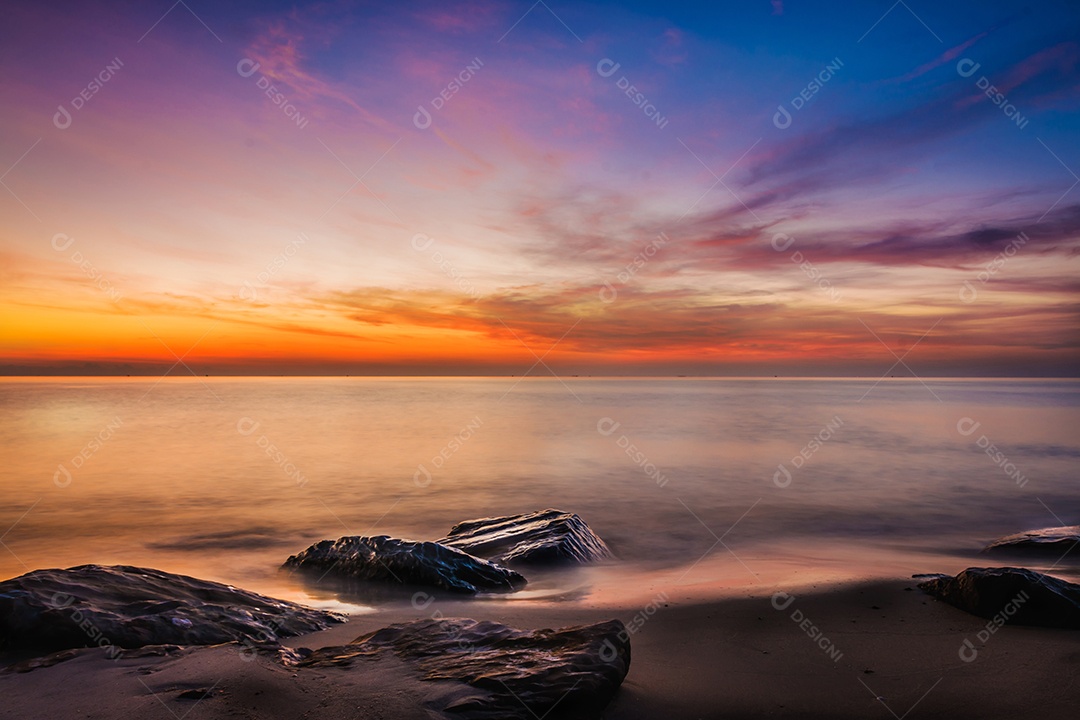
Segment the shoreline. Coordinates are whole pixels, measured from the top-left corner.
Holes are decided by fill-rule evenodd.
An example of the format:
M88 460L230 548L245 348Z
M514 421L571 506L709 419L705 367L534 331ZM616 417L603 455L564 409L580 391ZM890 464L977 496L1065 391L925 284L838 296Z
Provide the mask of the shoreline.
M1008 626L995 631L983 644L976 639L988 621L953 608L916 589L912 579L838 583L776 597L771 593L703 601L674 594L647 613L641 605L597 606L570 600L560 603L495 603L437 599L422 608L393 607L350 617L349 622L323 631L284 640L284 646L316 648L343 643L392 623L433 617L473 617L527 629L576 625L618 618L628 625L633 654L629 675L601 717L614 720L663 717L668 718L814 717L855 718L903 716L917 706L917 717L981 718L1026 716L1034 712L1070 716L1080 698L1080 689L1062 681L1080 656L1080 632ZM423 704L443 683L422 682L406 666L386 660L352 669L299 669L282 666L266 655L245 662L236 644L180 649L177 654L108 660L104 650L78 650L72 659L25 673L0 672L0 690L7 701L0 717L48 716L62 718L168 717L167 709L181 716L198 704L198 718L283 717L332 719L363 717L431 718ZM201 700L178 700L181 691L213 688L211 696ZM959 654L965 639L972 639L977 656L965 662Z

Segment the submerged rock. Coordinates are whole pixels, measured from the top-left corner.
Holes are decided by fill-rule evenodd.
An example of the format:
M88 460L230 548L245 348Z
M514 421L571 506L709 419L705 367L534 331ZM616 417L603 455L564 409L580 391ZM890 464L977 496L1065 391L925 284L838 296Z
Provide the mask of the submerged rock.
M417 669L424 681L456 681L470 687L450 688L432 702L437 708L463 720L498 719L534 720L548 716L562 718L596 718L608 703L628 672L630 661L630 639L622 622L615 620L586 626L526 631L491 622L468 619L438 619L393 625L357 638L348 645L320 648L296 663L301 667L348 667L357 661L374 660L389 653Z
M554 509L547 509L531 513L471 520L459 523L439 542L497 562L529 564L583 564L612 558L613 554L601 538L594 533L578 515Z
M287 559L283 567L293 569L308 569L323 573L331 572L357 579L383 581L401 584L434 586L457 592L472 594L481 591L513 591L526 584L525 578L518 573L451 547L431 542L416 542L381 536L345 536L336 541L324 540Z
M1080 526L1063 526L1023 532L999 538L986 547L983 552L990 553L1025 553L1045 555L1062 556L1080 544Z
M1054 577L1026 569L1009 567L989 568L973 568L965 569L954 577L946 575L917 575L919 588L956 607L981 617L998 620L1002 623L1073 629L1080 629L1080 586Z
M120 648L136 648L148 645L206 645L241 640L261 646L275 646L280 638L310 633L343 621L345 617L252 593L222 584L152 569L127 566L84 565L66 569L38 570L0 583L0 649L17 653L44 652L83 647L105 647L113 658L120 654Z

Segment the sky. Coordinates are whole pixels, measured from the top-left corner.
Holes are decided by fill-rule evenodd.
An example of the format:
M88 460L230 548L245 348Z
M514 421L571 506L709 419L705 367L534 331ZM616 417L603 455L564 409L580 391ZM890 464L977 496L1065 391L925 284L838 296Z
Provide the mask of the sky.
M356 374L922 376L1076 376L1080 367L1080 7L1074 2L652 2L205 2L6 2L0 27L0 374Z

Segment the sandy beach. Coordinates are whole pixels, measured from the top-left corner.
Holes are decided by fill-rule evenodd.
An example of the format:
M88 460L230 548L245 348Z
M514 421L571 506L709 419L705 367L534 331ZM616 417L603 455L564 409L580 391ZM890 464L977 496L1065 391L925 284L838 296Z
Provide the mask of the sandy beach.
M395 622L426 618L438 611L447 617L480 617L523 628L557 627L618 618L632 628L632 665L622 687L602 716L609 719L786 717L799 718L998 718L1072 715L1080 693L1070 679L1080 658L1080 634L1071 631L1005 626L981 642L978 635L987 622L935 600L904 579L821 587L790 597L754 592L742 597L705 602L672 596L647 616L642 607L594 608L572 601L560 604L441 602L422 610L394 609L353 617L343 626L286 641L286 646L315 648L346 643L357 636ZM431 718L425 702L452 690L446 683L420 681L411 669L388 658L347 668L294 669L283 666L267 655L245 660L237 645L177 650L176 654L109 660L103 650L82 650L60 664L23 673L1 672L2 717L107 718L138 717L247 718ZM205 700L179 699L181 692L212 688ZM971 640L976 656L968 663L959 656L965 639Z

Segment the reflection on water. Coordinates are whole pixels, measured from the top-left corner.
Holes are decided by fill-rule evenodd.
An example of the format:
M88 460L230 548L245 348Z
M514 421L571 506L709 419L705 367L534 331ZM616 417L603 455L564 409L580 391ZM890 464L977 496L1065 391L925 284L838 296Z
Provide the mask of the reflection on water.
M472 595L426 586L357 580L330 572L309 570L283 571L280 578L283 591L290 594L298 589L312 597L327 600L336 600L366 606L411 608L420 612L430 607L468 598L475 602L522 602L533 601L558 602L587 598L590 594L595 568L569 567L560 569L546 568L514 567L528 577L528 584L522 589L512 592L482 592Z
M1079 383L1072 381L958 380L914 381L707 379L588 379L422 378L62 379L0 380L0 425L5 437L0 524L7 531L0 549L0 576L9 577L31 569L94 562L146 565L223 581L255 590L368 604L364 595L305 584L277 570L285 558L317 540L351 534L387 534L413 539L438 539L460 520L553 507L578 512L625 563L586 576L557 574L531 582L526 597L601 595L624 573L671 583L700 557L705 559L679 583L709 582L739 572L751 581L782 557L789 567L840 566L854 574L880 572L882 556L901 557L917 569L936 553L954 557L959 564L988 564L976 553L988 540L1020 530L1080 522L1077 484Z

